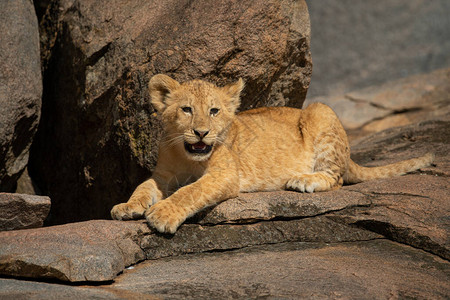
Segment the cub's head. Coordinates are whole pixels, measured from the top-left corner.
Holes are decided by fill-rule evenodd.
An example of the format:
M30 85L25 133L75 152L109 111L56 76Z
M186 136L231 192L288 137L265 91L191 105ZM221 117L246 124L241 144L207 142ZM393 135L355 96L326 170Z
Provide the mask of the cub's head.
M205 81L197 80L181 83L165 75L160 74L152 77L149 83L149 90L152 104L161 116L166 131L166 135L163 146L172 147L182 147L190 160L203 161L209 158L215 146L223 142L228 127L233 119L240 102L240 94L244 86L242 79L223 87L218 87Z

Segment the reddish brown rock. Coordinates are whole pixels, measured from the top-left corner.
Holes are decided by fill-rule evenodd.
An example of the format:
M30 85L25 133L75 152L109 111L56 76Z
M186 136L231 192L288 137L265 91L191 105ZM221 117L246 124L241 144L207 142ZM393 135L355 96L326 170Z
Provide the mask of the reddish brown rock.
M349 299L447 299L450 294L448 283L449 263L426 252L385 240L370 241L335 244L311 243L289 243L251 247L234 251L194 254L144 262L120 275L112 284L99 286L52 284L11 279L0 279L0 298L33 299L209 299L239 298L328 299L342 298Z
M228 200L214 207L199 213L193 220L198 223L204 225L231 223L249 223L261 220L271 220L275 218L284 218L282 219L314 217L332 211L338 211L346 208L358 206L365 206L370 204L370 200L360 193L341 189L337 191L311 194L288 191L270 192L242 193L236 198Z
M27 0L1 0L0 5L0 139L0 192L14 192L17 180L28 163L29 149L38 126L41 106L42 86L39 53L39 36L37 20L32 2Z
M234 249L257 245L295 241L314 242L335 242L367 240L382 237L364 229L352 228L321 215L327 212L368 204L359 194L345 191L335 198L330 194L317 195L317 204L307 200L303 201L294 192L257 194L253 196L246 195L223 203L211 211L212 216L199 216L188 224L184 224L174 236L158 234L148 228L144 221L121 222L117 221L93 221L69 224L32 230L4 232L0 234L0 274L15 276L38 278L54 278L66 281L104 281L111 280L127 266L145 258L150 259L209 251ZM266 204L254 206L254 211L236 208L236 203L240 203L242 207L249 207L257 203L258 199ZM268 221L251 224L259 220ZM221 224L229 222L239 224ZM294 199L301 200L294 204Z
M111 280L126 267L144 259L145 255L137 243L138 237L149 231L147 226L137 222L96 221L79 223L36 229L32 229L17 231L0 232L0 274L5 275L32 278L50 278L73 282L88 281L107 281Z
M126 201L133 189L150 175L156 159L160 126L149 100L147 85L151 76L157 73L165 73L180 81L201 78L221 85L241 77L247 82L242 99L242 109L265 105L286 105L301 107L309 84L312 65L309 50L309 19L305 1L215 1L213 6L209 1L190 1L184 0L156 1L134 0L112 4L108 1L63 0L53 3L41 26L45 71L45 93L41 128L32 152L30 174L52 199L51 224L106 217L114 204Z
M336 222L324 216L318 216L313 218L308 218L302 219L301 217L291 220L258 222L254 224L203 226L195 224L184 224L177 232L174 236L167 236L156 234L143 237L141 243L141 247L145 251L147 259L155 259L170 256L176 256L191 253L198 253L212 251L220 251L243 248L251 246L268 244L292 242L317 242L328 243L361 241L374 239L383 237L381 235L359 228L352 228L341 222Z
M48 215L51 205L50 198L44 196L40 196L21 194L0 193L0 231L5 230L11 230L31 228L42 227L45 219Z
M440 121L430 121L412 125L390 129L368 137L364 139L356 146L352 148L354 160L366 165L380 165L423 154L427 152L433 152L437 155L433 165L423 169L421 174L409 175L391 179L372 181L346 187L345 189L362 193L371 199L371 205L366 208L362 207L346 210L337 214L349 223L379 233L396 241L410 245L433 253L450 260L450 242L449 237L450 227L448 221L450 197L447 192L450 188L448 177L450 176L450 159L448 155L450 148L450 139L448 132L450 122Z
M450 290L448 282L450 266L449 262L419 250L386 240L369 241L337 244L291 243L254 247L222 253L211 253L190 255L145 262L134 269L126 272L115 281L107 290L125 290L166 299L178 299L270 298L299 299L445 299L450 296Z
M450 150L450 137L448 134L448 129L450 125L450 121L440 120L435 121L432 120L406 126L393 128L360 139L356 145L352 146L351 151L352 159L363 165L370 166L376 166L401 160L410 157L423 155L428 152L433 152L436 156L432 166L423 169L423 173L446 177L450 177L450 158L448 154Z

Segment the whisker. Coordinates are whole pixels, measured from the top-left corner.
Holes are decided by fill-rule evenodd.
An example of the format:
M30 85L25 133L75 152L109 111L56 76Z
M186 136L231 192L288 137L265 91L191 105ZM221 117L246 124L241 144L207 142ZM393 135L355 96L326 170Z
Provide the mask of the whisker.
M173 140L177 140L178 139L183 138L183 135L179 134L175 135L172 136L174 137L169 138L165 137L162 141L163 144L169 143L173 141Z
M182 136L177 136L169 140L164 141L164 145L168 148L171 148L180 143L184 142L184 137Z

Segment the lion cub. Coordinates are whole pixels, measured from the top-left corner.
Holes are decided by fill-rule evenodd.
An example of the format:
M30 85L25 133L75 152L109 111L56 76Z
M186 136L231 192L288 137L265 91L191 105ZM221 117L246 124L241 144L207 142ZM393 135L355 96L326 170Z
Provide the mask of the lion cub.
M355 183L367 180L401 175L428 165L434 160L432 154L381 167L367 168L359 166L350 159L349 145L345 131L334 112L325 104L315 103L303 110L285 107L273 107L259 108L235 114L240 104L240 94L244 86L242 79L222 88L200 80L181 83L165 75L160 74L150 78L149 89L152 103L162 118L165 134L160 144L158 162L151 178L138 186L127 203L117 204L110 213L114 219L123 220L139 218L145 216L149 224L161 232L174 233L186 219L204 208L236 196L240 192L269 191L287 189L302 192L328 191L340 188L345 183Z

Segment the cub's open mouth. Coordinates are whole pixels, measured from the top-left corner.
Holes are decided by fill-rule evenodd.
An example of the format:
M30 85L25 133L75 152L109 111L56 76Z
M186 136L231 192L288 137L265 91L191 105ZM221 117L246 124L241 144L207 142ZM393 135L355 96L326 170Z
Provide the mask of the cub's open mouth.
M198 154L205 154L209 153L212 149L212 145L208 145L202 142L198 142L194 144L190 144L186 142L184 144L185 148L189 153Z

